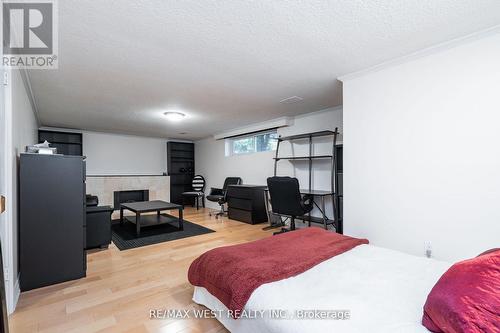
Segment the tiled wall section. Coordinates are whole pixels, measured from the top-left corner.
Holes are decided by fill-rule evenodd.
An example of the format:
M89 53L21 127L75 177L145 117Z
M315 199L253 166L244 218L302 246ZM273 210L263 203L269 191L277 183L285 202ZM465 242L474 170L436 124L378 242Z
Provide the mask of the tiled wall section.
M99 205L106 205L113 206L113 201L114 191L131 190L149 190L149 200L161 200L169 202L170 198L170 176L88 176L86 182L86 193L98 196L99 200ZM119 212L114 212L113 218L119 217Z

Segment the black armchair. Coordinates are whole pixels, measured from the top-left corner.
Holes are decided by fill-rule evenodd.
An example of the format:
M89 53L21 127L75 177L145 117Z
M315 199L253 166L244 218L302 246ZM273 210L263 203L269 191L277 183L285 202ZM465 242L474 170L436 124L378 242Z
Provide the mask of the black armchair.
M113 209L109 206L91 206L86 208L86 249L94 248L98 247L103 248L107 248L111 242L111 216Z
M98 247L103 248L107 248L111 242L111 216L113 209L109 206L98 206L99 201L97 196L87 195L86 198L86 244L85 248L89 249Z
M86 205L87 207L91 207L98 206L99 202L98 197L93 195L87 194L86 195Z
M227 202L226 197L227 189L229 185L239 185L242 183L242 179L239 177L227 177L224 182L223 189L217 188L211 188L211 193L205 198L208 200L213 202L217 202L220 206L220 211L213 215L217 218L225 215L224 204ZM212 216L212 212L209 212L210 216Z
M312 210L314 205L312 196L308 195L301 195L297 178L285 177L271 177L267 179L268 187L273 214L286 216L290 218L290 230L282 228L282 232L291 230L295 230L295 217L302 216L308 213Z

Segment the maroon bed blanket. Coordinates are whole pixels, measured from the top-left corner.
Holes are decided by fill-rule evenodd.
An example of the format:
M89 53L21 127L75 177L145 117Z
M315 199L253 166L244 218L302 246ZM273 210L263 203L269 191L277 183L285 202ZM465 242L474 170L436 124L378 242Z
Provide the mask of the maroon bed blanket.
M216 248L205 253L196 259L189 268L188 279L192 285L203 287L216 297L230 310L236 313L241 311L253 292L261 285L295 276L330 258L348 251L361 244L367 244L368 240L349 237L313 227L286 233L239 245Z

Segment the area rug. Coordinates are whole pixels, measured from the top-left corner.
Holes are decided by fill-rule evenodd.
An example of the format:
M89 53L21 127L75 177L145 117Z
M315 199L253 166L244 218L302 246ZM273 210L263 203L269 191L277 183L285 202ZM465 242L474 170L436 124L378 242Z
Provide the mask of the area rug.
M185 220L183 222L184 230L180 232L177 228L177 223L173 224L164 224L156 226L150 226L141 228L141 235L136 238L135 224L126 221L121 226L118 219L112 221L112 240L119 250L126 250L149 245L200 235L214 232L216 231Z

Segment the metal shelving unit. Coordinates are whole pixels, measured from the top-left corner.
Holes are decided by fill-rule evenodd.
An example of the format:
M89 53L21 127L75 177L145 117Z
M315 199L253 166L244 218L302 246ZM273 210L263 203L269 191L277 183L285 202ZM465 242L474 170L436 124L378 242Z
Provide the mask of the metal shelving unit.
M323 223L326 229L330 225L334 225L336 232L343 233L342 219L339 215L339 207L341 195L339 191L339 167L337 161L338 146L337 141L339 133L337 128L333 131L329 130L282 137L278 138L276 153L274 159L274 174L276 177L278 168L278 162L283 160L294 161L299 160L308 161L308 189L300 192L304 194L310 194L316 197L321 197L321 202L319 206L315 201L316 206L320 211L323 217L304 216L300 218L310 223ZM313 165L315 160L322 160L326 159L331 159L331 191L320 191L312 189L312 175ZM309 155L305 156L291 156L285 157L279 156L280 144L285 141L295 141L298 140L309 140ZM313 138L332 136L332 155L313 155ZM332 196L333 214L333 219L328 218L325 211L325 196Z

